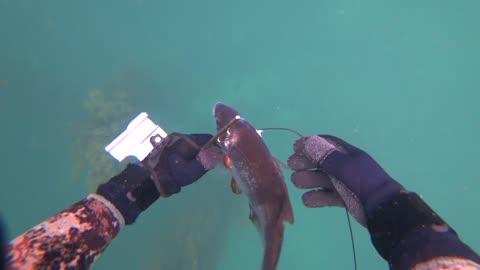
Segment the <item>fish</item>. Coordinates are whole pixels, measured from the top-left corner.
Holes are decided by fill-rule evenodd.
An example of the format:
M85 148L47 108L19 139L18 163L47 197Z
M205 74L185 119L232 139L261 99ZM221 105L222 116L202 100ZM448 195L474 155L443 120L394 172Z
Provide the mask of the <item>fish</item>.
M236 194L242 193L247 196L250 208L250 220L255 224L262 239L264 248L262 266L261 270L275 270L278 264L283 243L285 226L286 223L294 224L294 215L283 173L279 165L270 152L257 130L234 109L218 101L213 108L218 133L216 138L216 142L224 156L224 165L231 170L232 178L231 188Z

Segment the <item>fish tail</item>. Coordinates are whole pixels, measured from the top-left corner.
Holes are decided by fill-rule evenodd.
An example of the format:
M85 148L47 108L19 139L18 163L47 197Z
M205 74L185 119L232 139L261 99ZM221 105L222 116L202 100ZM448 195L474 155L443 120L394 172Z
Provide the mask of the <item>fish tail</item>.
M262 266L261 270L276 270L281 251L284 235L284 225L282 221L278 223L269 225L266 229L264 235L264 254Z

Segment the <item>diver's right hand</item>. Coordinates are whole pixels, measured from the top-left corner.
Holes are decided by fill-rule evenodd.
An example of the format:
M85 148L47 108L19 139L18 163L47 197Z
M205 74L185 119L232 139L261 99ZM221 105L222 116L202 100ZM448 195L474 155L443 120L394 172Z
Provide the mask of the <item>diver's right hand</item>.
M160 197L168 197L179 192L181 188L190 185L199 179L210 169L200 160L199 153L202 148L213 136L209 134L188 134L172 133L162 140L154 148L143 161L129 164L121 173L113 177L107 182L99 186L96 193L102 196L109 202L113 204L123 217L126 224L132 224L140 214L152 204ZM206 155L211 156L210 151ZM206 147L206 151L210 148Z
M288 166L293 170L292 179L294 186L305 189L315 189L304 193L303 198L304 204L308 207L340 206L346 207L359 223L366 227L367 214L382 203L387 201L404 189L401 185L388 175L378 163L369 155L365 152L336 137L328 135L319 135L302 138L296 141L294 145L294 154L288 159Z

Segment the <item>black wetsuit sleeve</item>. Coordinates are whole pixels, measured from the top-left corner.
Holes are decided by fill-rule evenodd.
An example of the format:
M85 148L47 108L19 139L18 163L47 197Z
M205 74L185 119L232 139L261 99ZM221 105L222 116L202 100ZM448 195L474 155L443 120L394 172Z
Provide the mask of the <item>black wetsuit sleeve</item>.
M461 264L478 266L480 259L477 253L461 240L455 231L439 216L415 193L401 192L391 200L382 204L367 215L367 225L373 244L381 256L388 262L391 269L398 270L417 269L421 265L425 269L437 269L441 266L445 269L450 269Z

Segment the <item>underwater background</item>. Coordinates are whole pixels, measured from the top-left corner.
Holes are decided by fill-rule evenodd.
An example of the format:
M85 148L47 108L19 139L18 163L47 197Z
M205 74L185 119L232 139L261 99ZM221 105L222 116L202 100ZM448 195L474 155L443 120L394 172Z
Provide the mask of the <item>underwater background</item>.
M337 1L205 0L150 1L146 0L116 1L62 1L0 0L0 169L0 211L11 239L88 195L122 168L102 149L142 110L168 132L215 133L212 106L219 100L236 108L256 127L289 127L305 135L334 134L366 150L396 179L408 189L418 192L475 250L480 251L479 174L480 58L479 1L380 1L341 0ZM260 269L262 255L261 240L248 218L247 198L231 193L228 172L216 169L175 196L157 202L141 215L135 224L123 230L92 269ZM353 269L351 245L344 211L338 208L308 209L301 204L301 191L294 189L289 180L290 171L285 172L297 222L287 226L279 269ZM359 269L387 269L387 265L376 252L365 229L353 222ZM263 135L273 154L284 162L291 153L295 135L279 131L266 131Z

